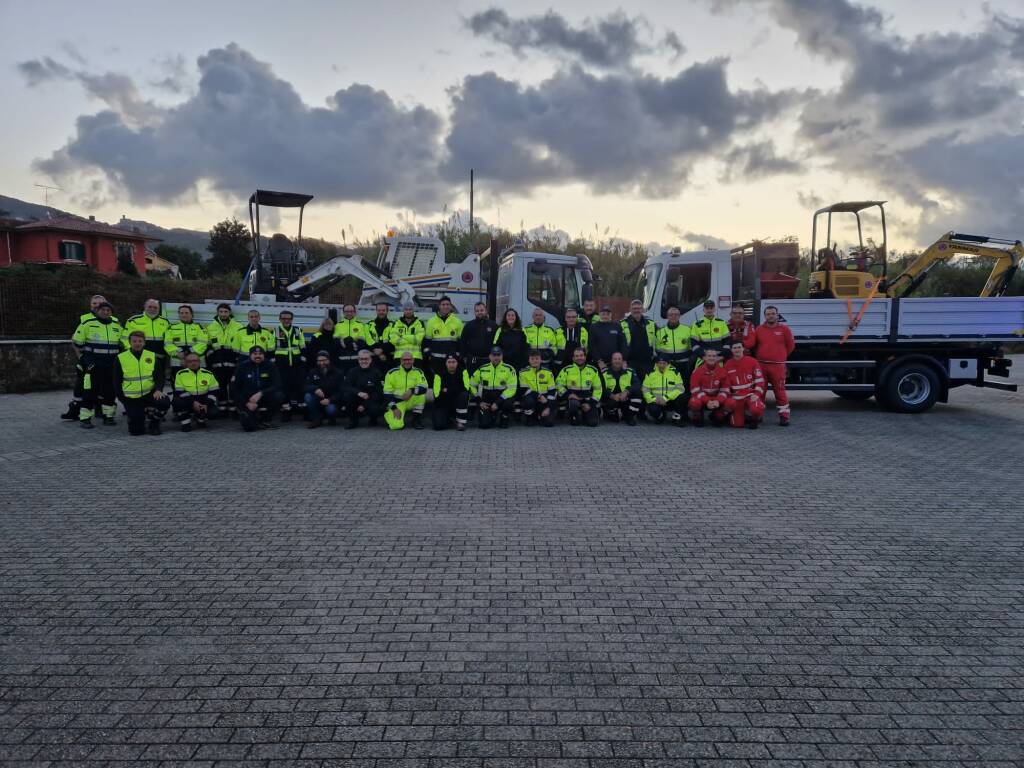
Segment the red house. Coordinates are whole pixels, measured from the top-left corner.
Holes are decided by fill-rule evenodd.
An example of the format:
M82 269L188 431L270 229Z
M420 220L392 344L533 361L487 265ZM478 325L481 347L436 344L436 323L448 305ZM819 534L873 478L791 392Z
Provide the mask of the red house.
M119 270L119 259L126 263L130 260L140 275L146 272L146 244L161 239L97 222L93 217L86 219L67 215L66 217L26 223L10 220L0 221L0 267L18 263L49 263L89 266L101 273L112 274Z

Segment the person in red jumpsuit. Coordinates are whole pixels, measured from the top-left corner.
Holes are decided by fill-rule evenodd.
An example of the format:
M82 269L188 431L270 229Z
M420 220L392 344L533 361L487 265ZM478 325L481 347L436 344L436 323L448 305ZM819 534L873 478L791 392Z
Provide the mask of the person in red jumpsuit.
M751 429L756 429L764 414L765 408L764 398L765 388L764 377L761 367L756 359L746 355L742 342L733 342L731 348L732 358L724 365L724 386L727 396L724 407L727 412L731 414L731 424L735 427L746 426Z
M724 389L724 369L720 363L720 355L718 349L706 348L703 357L703 364L697 367L691 375L690 386L691 395L688 405L688 409L691 420L694 425L701 427L705 425L705 411L710 412L714 426L724 426L725 420L724 404L726 400L726 393Z
M788 426L790 422L790 406L785 384L787 375L786 361L795 349L795 340L789 327L781 321L777 307L769 306L764 310L765 322L755 330L754 355L760 364L768 384L774 393L779 419L780 426Z
M749 352L753 349L755 342L755 334L756 326L745 318L743 307L735 305L731 308L729 320L727 324L730 332L730 346L733 341L741 341L745 349Z

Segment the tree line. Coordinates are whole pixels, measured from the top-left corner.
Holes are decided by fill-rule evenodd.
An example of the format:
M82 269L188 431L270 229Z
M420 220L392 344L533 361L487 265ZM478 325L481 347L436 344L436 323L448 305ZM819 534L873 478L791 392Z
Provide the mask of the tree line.
M424 231L412 233L436 237L444 243L446 258L450 263L461 261L471 252L482 253L494 238L502 249L518 241L528 250L573 255L583 253L590 258L598 278L597 291L605 297L632 297L637 289L636 272L648 255L646 246L617 239L576 237L567 241L554 235L533 235L525 231L514 232L507 229L469 229L456 215ZM188 280L215 277L241 277L248 268L252 255L251 234L245 224L233 218L219 222L210 230L207 259L194 250L166 244L157 245L154 252L178 266L183 279ZM917 296L965 296L978 295L991 269L989 260L962 259L957 262L939 265L916 292ZM319 238L303 237L300 242L313 266L341 255L355 254L374 261L379 249L379 239L359 241L344 245ZM912 252L890 254L889 275L898 274L917 254ZM805 250L801 255L800 270L801 286L799 296L806 296L807 276L811 270L810 253ZM1024 276L1018 274L1012 282L1008 294L1024 295ZM486 272L486 259L482 267Z

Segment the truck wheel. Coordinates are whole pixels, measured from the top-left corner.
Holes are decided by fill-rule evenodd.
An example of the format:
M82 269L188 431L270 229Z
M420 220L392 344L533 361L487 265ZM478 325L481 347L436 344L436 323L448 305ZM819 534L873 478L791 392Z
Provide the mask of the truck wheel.
M875 395L875 393L871 391L842 391L832 390L834 394L845 400L856 401L866 401Z
M939 395L940 387L939 377L932 368L926 365L910 363L897 368L886 378L883 391L884 402L891 408L901 413L919 413L929 410L935 403Z

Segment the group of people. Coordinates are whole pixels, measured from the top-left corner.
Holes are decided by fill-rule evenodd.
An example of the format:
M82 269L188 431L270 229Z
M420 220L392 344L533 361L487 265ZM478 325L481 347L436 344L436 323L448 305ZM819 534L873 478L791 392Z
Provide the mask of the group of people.
M585 301L581 312L570 308L558 329L545 324L545 311L535 308L527 326L512 308L496 324L481 301L474 308L474 318L464 323L443 296L434 315L424 322L409 303L394 320L387 304L377 304L374 318L357 319L355 305L343 305L341 319L326 318L308 340L289 310L281 311L276 328L262 326L260 312L250 309L244 325L234 318L231 305L219 304L216 318L205 327L194 320L191 306L180 304L176 323L164 318L159 301L147 299L142 311L120 324L105 297L96 295L71 338L79 359L73 399L63 417L90 429L97 415L105 425L115 424L116 401L123 403L131 435L158 434L169 409L184 432L204 426L211 417L235 416L246 432L273 426L278 412L284 422L301 412L311 429L345 420L347 430L384 421L389 429L423 428L428 402L432 428L464 430L472 418L480 429L509 427L510 421L552 427L560 418L572 425L596 426L603 420L636 425L641 418L651 422L757 428L764 416L766 388L773 389L781 426L789 425L790 409L785 387L786 362L796 343L774 307L766 307L764 323L754 326L735 305L727 322L719 318L714 300L704 302L704 316L691 325L682 324L680 308L670 307L661 328L643 314L642 302L634 300L625 319L613 321L611 307Z

